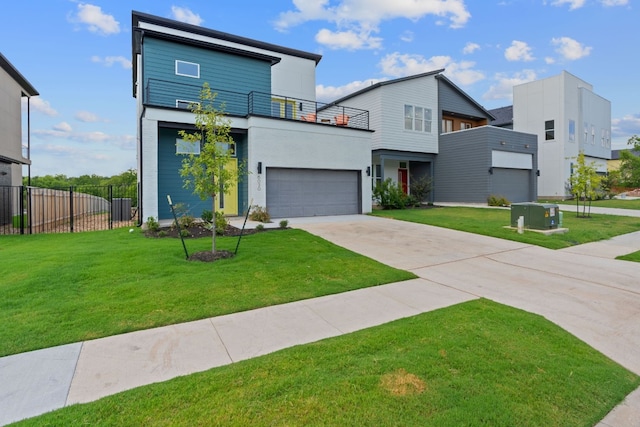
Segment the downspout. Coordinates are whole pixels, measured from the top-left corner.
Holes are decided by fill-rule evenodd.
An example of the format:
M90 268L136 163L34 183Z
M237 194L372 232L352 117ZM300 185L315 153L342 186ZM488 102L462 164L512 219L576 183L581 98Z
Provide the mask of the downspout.
M31 169L30 148L30 138L31 134L30 129L30 97L27 97L27 150L28 170L28 186L31 186Z
M142 96L142 110L139 119L138 127L139 135L138 147L139 157L139 162L138 175L139 179L138 188L138 227L143 224L143 178L143 129L142 125L146 110L144 95L145 94L144 85L144 73L142 48L144 35L144 29L140 33L140 62L139 67L141 67L140 72L142 83L142 90L140 90L141 85L138 81L136 90L137 96Z

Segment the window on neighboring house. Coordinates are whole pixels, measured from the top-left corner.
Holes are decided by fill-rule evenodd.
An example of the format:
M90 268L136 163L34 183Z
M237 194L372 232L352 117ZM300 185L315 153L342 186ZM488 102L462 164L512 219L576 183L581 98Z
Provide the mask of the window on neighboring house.
M180 100L176 100L176 107L180 109L193 110L191 109L195 106L199 106L199 103L194 101Z
M569 141L571 142L575 142L575 121L573 120L569 120Z
M608 130L606 130L606 147L610 147L610 131Z
M460 130L471 129L473 127L471 123L467 122L461 122L460 128L462 129Z
M404 105L404 129L406 130L431 133L432 123L432 109L410 105Z
M549 120L545 121L545 140L554 140L555 138L554 120Z
M380 164L376 164L375 166L374 164L374 183L373 181L374 188L382 183L382 169Z
M589 141L588 140L589 126L587 122L585 122L584 125L584 138L583 140L585 144Z
M447 119L443 119L442 122L442 132L445 133L453 132L453 120Z
M601 129L601 146L604 147L605 147L605 129Z
M271 117L277 117L291 119L295 119L295 111L296 101L289 99L276 98L272 98L271 105Z
M176 154L194 154L199 155L201 146L199 141L195 142L188 141L178 138L176 140Z
M190 77L195 78L200 78L200 64L178 60L175 60L175 74L177 75Z
M595 136L596 138L595 126L592 125L591 128L591 141L592 145L595 145Z

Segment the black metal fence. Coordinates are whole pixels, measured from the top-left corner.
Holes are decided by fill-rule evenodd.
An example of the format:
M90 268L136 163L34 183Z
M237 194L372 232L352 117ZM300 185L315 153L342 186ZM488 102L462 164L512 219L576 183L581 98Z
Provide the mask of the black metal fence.
M138 223L138 194L136 184L126 186L74 186L65 188L53 189L23 186L0 186L0 235L14 234L58 233L103 230L134 225Z

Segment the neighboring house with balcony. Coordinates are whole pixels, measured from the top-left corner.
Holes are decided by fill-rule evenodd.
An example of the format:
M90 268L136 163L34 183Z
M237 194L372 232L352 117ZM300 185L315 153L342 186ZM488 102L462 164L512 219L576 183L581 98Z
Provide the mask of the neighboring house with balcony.
M229 167L245 164L247 172L237 184L228 189L216 200L226 215L241 215L251 204L266 207L273 218L362 213L371 211L371 189L367 171L370 164L371 136L368 111L337 104L323 105L315 101L315 68L321 59L320 55L266 43L134 11L132 17L133 96L137 99L138 131L138 160L141 218L171 219L171 215L166 196L170 195L174 204L181 203L197 218L203 210L211 210L211 200L203 201L183 187L183 179L179 173L183 154L200 150L180 140L179 130L194 130L194 115L189 109L189 103L198 101L203 83L208 82L231 122L235 161Z
M432 179L431 200L437 202L485 202L490 195L500 195L514 202L535 200L537 161L535 136L487 125L494 117L441 73L445 70L441 69L430 72L377 83L340 99L335 103L370 111L370 128L375 131L372 137L372 177L374 184L388 178L401 185L404 191L410 193L411 181L420 178Z
M30 165L30 159L23 152L23 127L29 132L28 126L22 126L29 122L29 109L27 109L27 117L22 117L22 99L40 95L36 90L26 79L4 56L0 53L0 186L22 186L22 165ZM27 134L27 141L30 135Z
M23 128L26 129L27 148L30 140L29 117L30 112L28 107L26 118L22 114L22 99L26 97L28 106L30 97L39 95L36 90L26 79L4 56L0 53L0 226L10 223L15 215L19 215L19 202L13 194L10 187L22 186L22 165L30 165L29 153L23 154Z
M611 156L611 102L595 93L592 85L563 70L559 75L514 86L513 91L513 129L537 135L538 141L538 161L540 173L538 180L538 197L546 199L564 199L570 197L568 183L580 150L584 152L586 161L594 163L599 174L607 173L607 163Z

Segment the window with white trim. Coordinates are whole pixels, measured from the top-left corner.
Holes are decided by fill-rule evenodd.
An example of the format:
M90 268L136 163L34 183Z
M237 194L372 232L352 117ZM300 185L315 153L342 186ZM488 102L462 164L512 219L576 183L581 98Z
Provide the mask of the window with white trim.
M178 100L177 98L176 103L176 108L190 110L192 110L194 106L197 107L200 105L199 102L184 100Z
M187 141L178 137L176 140L176 154L192 154L199 155L201 146L199 141L191 142L193 141Z
M460 127L461 130L470 129L473 127L472 124L473 123L465 122L461 122Z
M555 138L554 120L549 120L545 121L545 140L554 140Z
M431 133L432 123L432 110L428 108L404 104L404 130L423 132Z
M179 60L175 60L175 74L181 76L196 78L200 78L200 64Z
M442 122L442 132L444 133L448 133L453 132L453 120L449 119L443 119Z
M570 119L569 122L569 142L575 142L575 120Z

